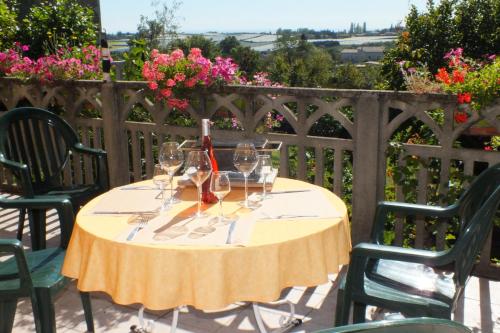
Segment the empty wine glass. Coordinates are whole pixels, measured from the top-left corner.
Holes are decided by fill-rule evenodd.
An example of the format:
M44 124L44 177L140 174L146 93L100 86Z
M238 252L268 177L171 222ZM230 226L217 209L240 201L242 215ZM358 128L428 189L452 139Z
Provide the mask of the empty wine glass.
M190 151L186 163L186 170L185 172L197 187L198 197L198 210L194 217L203 217L207 215L201 211L201 201L202 185L205 180L209 177L212 171L212 167L211 162L208 155L205 151Z
M162 166L168 174L170 178L170 194L169 205L172 205L179 202L181 201L173 196L173 178L175 174L182 165L184 161L184 156L183 152L179 148L179 144L176 142L166 142L161 145L159 156L159 161Z
M165 211L168 206L165 193L166 186L167 186L169 181L169 177L165 170L164 170L160 164L155 164L154 166L153 177L153 183L161 190L162 200L161 211Z
M263 183L262 200L265 200L267 197L266 186L266 182L268 177L272 172L272 163L271 156L269 155L259 155L258 158L256 169L257 174L259 175L262 180Z
M210 191L217 197L219 204L219 208L218 223L224 223L230 220L223 216L222 203L223 199L231 190L231 186L229 177L228 172L221 171L217 171L212 173L210 185Z
M255 168L257 164L257 151L252 143L239 143L236 148L234 153L233 160L234 165L238 171L242 172L244 177L245 191L245 201L241 204L246 208L255 208L255 204L251 205L248 200L248 177Z

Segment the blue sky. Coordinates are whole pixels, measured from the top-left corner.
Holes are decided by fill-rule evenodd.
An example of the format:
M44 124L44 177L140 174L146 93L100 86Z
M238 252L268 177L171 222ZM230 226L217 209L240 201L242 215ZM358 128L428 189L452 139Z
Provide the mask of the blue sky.
M414 4L421 10L425 9L426 0L256 0L183 0L178 14L181 32L204 32L208 31L229 32L274 32L278 28L289 28L294 29L304 27L318 29L348 30L351 22L367 23L368 30L385 28L403 21L409 10L410 4ZM101 17L103 28L112 33L119 31L126 32L135 32L141 15L154 17L154 9L151 5L149 0L101 0Z

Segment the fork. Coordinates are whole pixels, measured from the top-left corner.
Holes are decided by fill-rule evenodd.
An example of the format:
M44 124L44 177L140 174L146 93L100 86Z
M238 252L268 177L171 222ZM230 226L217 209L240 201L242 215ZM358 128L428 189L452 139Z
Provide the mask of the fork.
M139 231L143 229L150 220L156 216L153 215L140 215L140 221L138 225L131 231L126 240L129 241L133 240L133 239Z

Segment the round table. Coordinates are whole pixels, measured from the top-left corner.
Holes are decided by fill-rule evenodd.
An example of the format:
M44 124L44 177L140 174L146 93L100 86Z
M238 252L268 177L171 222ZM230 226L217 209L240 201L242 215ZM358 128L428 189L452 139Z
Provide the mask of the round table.
M82 208L78 214L61 273L68 277L78 279L77 288L82 291L101 291L109 294L117 304L141 303L147 308L153 310L169 309L184 305L188 305L205 310L221 309L236 301L265 302L275 301L285 287L300 286L312 287L327 282L329 273L337 273L341 265L348 264L351 247L350 228L346 208L342 200L328 190L300 181L282 178L277 178L273 186L273 191L290 189L317 188L324 192L334 209L342 214L340 218L310 220L304 219L296 220L256 221L248 246L197 246L129 243L117 240L117 236L130 228L128 221L130 216L88 214L100 200L106 200L106 194L97 197ZM188 187L181 192L181 203L174 205L170 213L180 212L196 203L196 188ZM229 210L241 200L244 195L243 189L236 188L224 199L224 207ZM217 215L218 206L214 205L208 208L210 214ZM136 184L152 185L151 180ZM307 204L307 192L304 192L305 204Z

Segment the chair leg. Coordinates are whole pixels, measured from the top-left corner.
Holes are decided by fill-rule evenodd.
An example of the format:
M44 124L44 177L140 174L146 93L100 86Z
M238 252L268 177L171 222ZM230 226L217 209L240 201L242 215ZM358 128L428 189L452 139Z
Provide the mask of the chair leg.
M56 333L56 327L54 306L51 293L49 289L43 288L36 288L35 291L37 297L38 305L38 313L40 318L41 328L40 333Z
M28 213L30 229L32 246L32 250L37 251L35 250L46 249L46 210L40 209L31 209Z
M90 293L86 292L80 292L80 295L84 311L85 318L88 332L94 332L94 327L91 303Z
M346 324L348 324L343 322L343 311L345 310L343 306L344 294L344 289L340 287L339 288L337 292L337 299L335 313L335 322L334 327L341 326Z
M5 300L0 301L0 333L8 333L12 332L14 320L17 304L17 298Z
M354 324L359 323L363 323L365 322L366 314L366 304L357 302L354 302L353 313L353 322Z
M24 227L25 220L26 210L25 208L22 208L18 211L20 211L19 216L18 228L17 232L17 236L16 238L20 241L22 241L22 239Z

